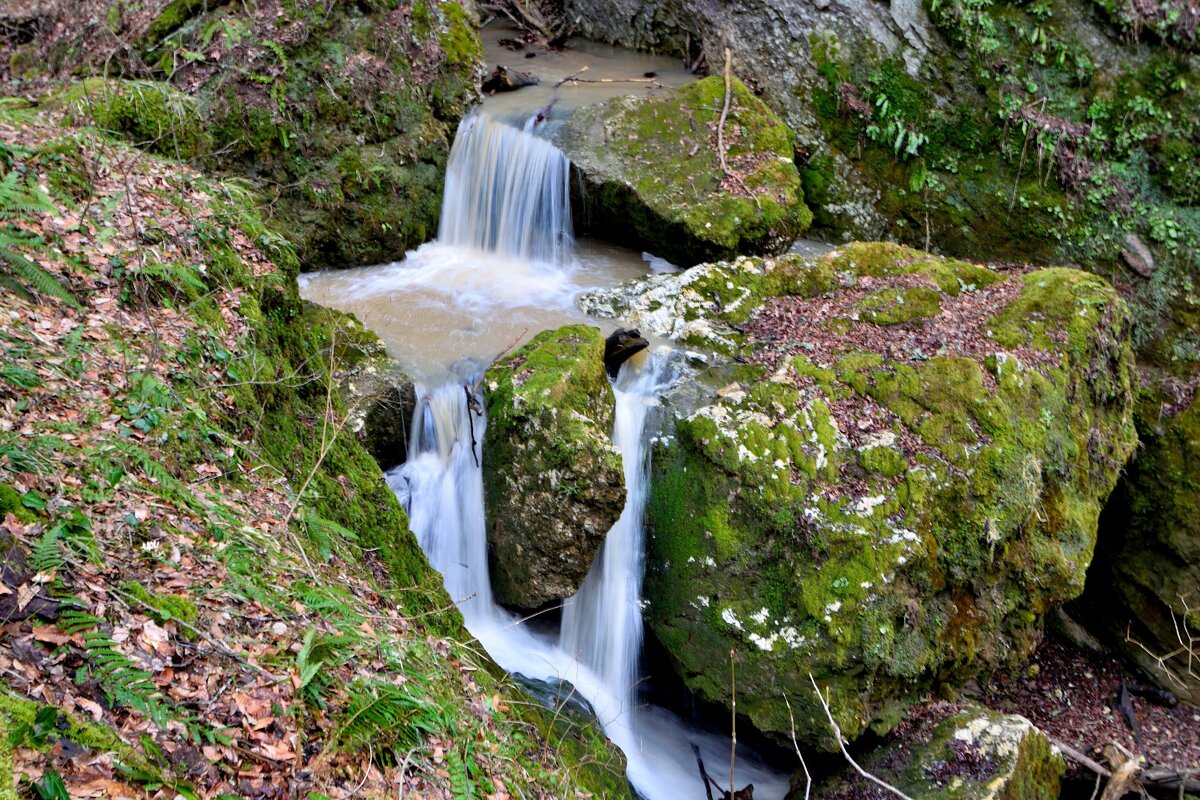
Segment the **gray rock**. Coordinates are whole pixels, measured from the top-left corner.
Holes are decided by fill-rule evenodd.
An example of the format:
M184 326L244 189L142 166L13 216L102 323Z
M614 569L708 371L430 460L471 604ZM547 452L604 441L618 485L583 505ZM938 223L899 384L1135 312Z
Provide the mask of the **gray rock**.
M1151 250L1136 234L1130 233L1125 238L1125 248L1121 254L1122 259L1128 267L1143 278L1150 278L1155 269L1155 261Z

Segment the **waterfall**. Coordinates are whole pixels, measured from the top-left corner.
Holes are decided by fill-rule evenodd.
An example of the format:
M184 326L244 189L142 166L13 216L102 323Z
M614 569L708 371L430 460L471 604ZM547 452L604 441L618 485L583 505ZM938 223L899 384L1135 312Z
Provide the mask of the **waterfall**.
M627 368L622 370L615 387L616 407L613 441L622 454L627 497L622 514L607 536L580 590L564 607L560 646L596 673L613 692L625 694L632 706L642 639L641 590L644 567L643 514L649 482L649 450L646 446L644 432L648 413L657 400L664 359L651 357L651 362L640 370Z
M640 704L636 689L643 632L640 604L644 565L643 514L650 481L647 420L659 401L668 359L659 353L626 362L613 385L616 404L613 439L622 454L627 495L625 508L603 544L579 592L565 603L561 632L556 637L536 633L494 602L488 569L481 445L486 425L482 402L463 387L475 385L478 375L463 375L435 389L419 387L408 461L387 474L388 482L408 511L411 527L433 566L443 574L448 593L458 603L467 626L496 662L510 673L545 682L566 682L589 703L608 736L626 754L629 780L645 800L673 800L704 796L691 747L699 746L714 778L722 781L729 754L728 737L697 731L666 710ZM534 136L532 120L521 130L474 112L461 123L450 158L438 241L409 254L408 262L385 278L389 287L437 289L438 304L469 308L478 316L508 317L574 293L567 277L572 245L568 181L569 163L560 150ZM786 778L757 766L752 757L738 753L737 774L744 781L753 781L759 798L780 798L788 791Z
M441 244L469 248L521 260L563 265L570 259L573 243L569 188L570 161L556 146L533 135L534 116L520 129L476 111L462 119L449 158L438 239Z

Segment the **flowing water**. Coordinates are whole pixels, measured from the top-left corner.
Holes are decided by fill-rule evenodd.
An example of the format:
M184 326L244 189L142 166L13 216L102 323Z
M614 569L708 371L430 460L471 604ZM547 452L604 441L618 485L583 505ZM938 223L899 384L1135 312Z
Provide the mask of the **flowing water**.
M626 507L604 542L579 593L566 601L558 636L535 632L493 601L488 568L480 444L487 424L481 400L467 394L487 364L509 345L548 327L586 319L572 302L580 291L648 272L646 261L611 248L588 246L576 251L571 234L567 160L560 151L534 135L532 121L519 128L478 112L463 120L451 155L439 239L408 254L403 262L377 267L305 276L301 285L306 298L356 312L420 382L408 461L388 474L389 483L409 512L411 528L461 610L468 628L503 669L535 680L567 683L589 703L610 738L626 753L630 783L648 800L698 800L706 794L690 747L698 746L714 779L728 780L729 736L697 731L666 710L644 704L637 692L643 631L640 606L644 556L643 513L650 480L647 430L668 376L663 352L644 353L624 364L614 385L616 409L613 439L623 456L627 497ZM749 753L738 752L737 783L753 782L758 800L781 798L787 790L786 778L761 767Z

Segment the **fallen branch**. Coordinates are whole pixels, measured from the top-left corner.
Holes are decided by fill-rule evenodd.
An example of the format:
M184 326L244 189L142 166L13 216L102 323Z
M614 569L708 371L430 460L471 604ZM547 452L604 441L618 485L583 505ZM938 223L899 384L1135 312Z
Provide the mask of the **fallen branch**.
M725 68L724 72L725 90L723 105L718 124L718 151L722 172L727 175L729 174L724 142L724 128L731 102L732 86L732 55L730 47L725 47Z
M792 743L797 756L799 758L806 780L804 796L804 800L809 800L812 780L804 758L797 743L794 716L789 702L786 695L782 695L788 710Z
M812 673L809 673L810 681L832 728L840 750L847 762L864 778L905 800L914 800L902 791L872 774L859 765L848 752L840 729L833 717L829 706L816 683Z

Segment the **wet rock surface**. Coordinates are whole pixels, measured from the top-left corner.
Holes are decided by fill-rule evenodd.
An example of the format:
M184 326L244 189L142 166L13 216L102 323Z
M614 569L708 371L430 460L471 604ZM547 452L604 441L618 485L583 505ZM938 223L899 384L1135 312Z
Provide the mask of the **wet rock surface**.
M828 730L807 681L810 671L829 692L840 727L853 739L867 728L890 729L925 690L1026 658L1039 641L1041 614L1081 593L1101 507L1134 445L1132 364L1126 308L1106 281L1075 270L998 270L891 245L849 245L820 258L740 259L585 297L584 307L609 309L648 330L732 357L707 403L684 415L656 451L649 516L646 622L672 655L687 685L707 699L728 703L728 675L711 667L738 650L738 708L762 731L786 738L790 727L781 692L793 702L799 736L829 748Z
M579 324L541 333L523 347L496 362L483 379L488 421L483 447L485 502L494 589L499 603L530 610L574 594L581 585L604 538L621 513L626 498L621 455L611 441L615 400L603 366L604 340L598 329Z

